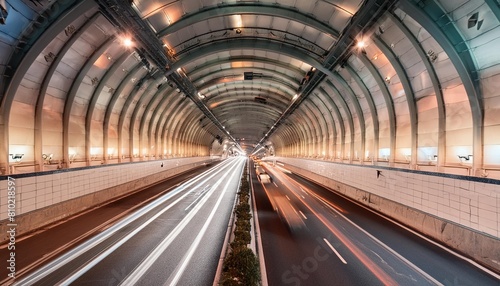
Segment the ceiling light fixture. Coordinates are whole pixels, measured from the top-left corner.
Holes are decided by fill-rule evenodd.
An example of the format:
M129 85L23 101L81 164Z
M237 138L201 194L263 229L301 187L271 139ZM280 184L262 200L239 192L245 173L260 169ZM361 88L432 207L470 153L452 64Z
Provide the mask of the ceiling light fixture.
M133 41L129 38L124 38L122 42L125 47L131 47L133 45Z

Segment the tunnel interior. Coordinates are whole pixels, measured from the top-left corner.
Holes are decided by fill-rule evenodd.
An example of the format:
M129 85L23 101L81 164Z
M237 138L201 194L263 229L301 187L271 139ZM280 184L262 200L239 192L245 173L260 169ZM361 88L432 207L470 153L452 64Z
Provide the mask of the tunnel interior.
M498 239L500 235L500 112L500 2L496 0L261 0L257 1L239 0L84 0L0 0L0 222L1 241L6 239L8 214L7 189L15 181L16 187L18 234L25 234L92 207L145 188L189 170L213 165L232 156L255 156L311 180L458 250L498 270Z
M500 43L499 4L495 1L360 1L289 1L122 1L114 0L66 1L2 1L0 84L0 166L2 175L169 158L220 155L233 146L241 154L273 155L324 160L350 164L377 165L435 172L500 178L500 118L496 114L500 106L498 87L500 54L496 50Z

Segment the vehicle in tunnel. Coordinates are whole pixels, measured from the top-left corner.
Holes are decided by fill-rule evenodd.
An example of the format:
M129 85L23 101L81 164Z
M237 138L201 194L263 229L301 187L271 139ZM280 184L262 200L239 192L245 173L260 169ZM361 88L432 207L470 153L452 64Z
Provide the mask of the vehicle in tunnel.
M305 224L297 210L291 203L286 196L278 192L273 195L272 199L274 202L275 211L277 212L282 222L285 223L289 230L294 231L302 229L305 225Z
M262 166L258 166L258 164L255 168L257 176L258 175L262 174L260 173L265 173L265 172Z
M267 173L263 172L263 173L258 174L259 181L264 184L267 184L272 183L272 177Z

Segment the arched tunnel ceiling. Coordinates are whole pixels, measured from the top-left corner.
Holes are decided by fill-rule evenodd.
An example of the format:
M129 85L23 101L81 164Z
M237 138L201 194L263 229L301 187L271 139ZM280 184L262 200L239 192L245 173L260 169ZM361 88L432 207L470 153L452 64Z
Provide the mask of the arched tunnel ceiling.
M72 146L80 146L87 158L91 156L93 146L104 149L117 148L119 156L147 149L147 153L178 152L183 143L208 146L218 137L237 142L245 141L245 151L250 152L260 144L274 143L275 147L297 156L353 159L386 156L378 150L394 150L390 160L396 159L395 149L409 148L411 160L419 161L418 148L429 147L445 152L450 143L447 134L466 132L466 149L483 163L484 146L491 143L484 131L487 125L497 129L498 122L486 114L485 101L495 96L486 91L481 76L498 73L499 58L490 47L499 42L499 3L493 0L454 1L382 0L318 0L312 1L278 0L251 1L129 0L66 1L5 1L8 14L5 25L1 25L1 127L2 137L0 155L7 157L15 145L33 145L35 159L50 148L61 150L62 161L70 160ZM50 135L62 138L49 143ZM131 47L124 44L125 38L132 41ZM447 155L438 157L442 164L446 159Z

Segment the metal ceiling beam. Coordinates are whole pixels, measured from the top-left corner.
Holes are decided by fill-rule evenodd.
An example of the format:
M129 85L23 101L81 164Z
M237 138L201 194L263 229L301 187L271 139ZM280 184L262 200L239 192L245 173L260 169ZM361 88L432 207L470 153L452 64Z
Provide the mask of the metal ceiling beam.
M274 125L279 126L302 102L323 80L326 76L330 74L333 68L346 62L351 55L352 49L356 44L358 37L368 33L376 22L385 12L393 7L397 0L367 0L362 5L355 15L352 17L350 22L341 33L338 40L329 52L324 61L322 62L320 67L315 67L321 72L315 72L307 83L300 89L300 96L291 105L278 120ZM264 142L268 138L267 136L262 138L261 142Z
M112 46L115 39L115 37L113 36L104 41L87 59L85 63L78 72L71 85L71 87L66 97L63 112L63 155L64 167L69 168L70 160L69 152L70 144L70 122L72 111L73 104L75 104L75 100L78 91L84 79L96 61L106 50ZM91 157L90 150L90 144L88 145L86 144L90 142L85 142L85 157L89 166L90 164Z
M105 113L103 121L104 146L103 150L107 150L109 146L109 135L111 116L114 109L115 105L119 98L122 92L126 87L130 81L134 76L138 76L138 72L142 70L142 64L138 62L135 66L131 67L131 70L127 74L121 81L111 97L106 107ZM118 159L120 163L124 155L122 152L122 148L118 148ZM130 96L137 91L135 87L128 96Z
M228 90L230 91L220 93L216 96L211 97L206 104L214 110L222 104L226 104L228 102L254 102L262 107L266 106L274 108L281 111L285 109L288 105L290 100L282 101L278 100L274 97L266 98L267 99L266 103L262 103L255 101L255 97L269 96L271 94L276 94L276 93L268 91L261 92L257 94L248 92L244 95L239 92L235 92L234 90Z
M101 8L101 12L106 16L108 20L120 29L125 33L133 35L134 39L139 43L145 55L153 62L163 75L167 77L188 97L192 100L205 115L211 119L221 132L234 141L234 138L225 132L218 120L204 104L198 96L196 88L186 76L178 72L169 70L173 61L166 52L162 43L151 28L137 13L130 4L130 1L108 0L95 0Z
M91 142L92 134L92 122L95 109L98 101L100 97L105 86L115 73L127 59L131 55L125 51L120 56L116 61L112 63L111 67L107 70L102 78L99 82L97 86L92 93L92 95L87 108L87 112L85 118L85 145L88 150L90 155ZM102 151L102 158L106 164L108 158L107 153L107 148ZM105 133L103 137L107 136L109 135Z
M345 94L341 95L348 98L347 103L350 102L354 109L353 111L356 113L358 121L359 126L359 130L361 138L360 146L360 150L353 150L358 152L364 156L366 145L366 127L364 113L359 101L354 92L348 83L337 73L335 73L335 79L329 79L327 80L336 86L339 85L345 90Z
M159 140L159 131L161 120L168 109L167 106L175 106L174 101L180 102L182 98L179 96L173 97L174 90L166 91L161 93L163 97L160 102L156 105L155 109L149 121L148 132L149 146L155 145L156 149L156 154L163 154L161 148L162 147Z
M330 96L334 102L336 102L341 112L343 110L340 114L345 114L345 118L342 120L348 122L349 133L350 137L349 159L349 163L351 163L354 156L355 130L354 118L348 104L346 100L338 89L331 81L327 80L326 85L333 93L329 93L323 86L319 87L319 90L328 96ZM347 154L343 153L344 157Z
M281 112L287 107L287 104L274 100L269 100L264 103L259 102L255 100L253 95L251 98L245 97L244 99L242 95L236 96L232 93L230 93L224 98L210 104L211 109L215 112L219 108L228 104L228 103L233 104L254 103L261 109L272 109ZM226 95L223 92L222 96Z
M325 105L329 110L333 117L337 119L332 121L333 123L337 122L336 126L335 141L334 145L335 147L334 152L339 152L337 143L338 139L336 138L340 138L340 152L343 156L345 148L345 136L346 132L345 127L344 120L337 104L326 92L323 88L320 88L319 91L316 95L320 100L324 102ZM334 153L334 157L338 154ZM340 130L340 136L338 133ZM337 132L337 127L339 129Z
M158 37L162 37L176 32L181 29L212 18L234 15L243 15L247 14L252 15L265 15L283 18L299 22L305 25L316 29L334 38L339 37L339 32L332 28L328 24L317 19L310 15L302 13L296 9L290 7L275 5L260 3L240 3L236 4L220 4L202 9L197 12L188 14L183 17L166 28L158 32Z
M328 146L328 151L331 145L332 147L333 145L333 153L335 153L337 137L337 128L335 120L333 115L329 108L328 109L329 106L322 97L316 94L313 94L307 99L312 102L317 106L319 111L322 113L323 117L328 117L328 119L325 118L326 123L328 128L328 141L331 141ZM330 137L332 137L332 140L330 140Z

